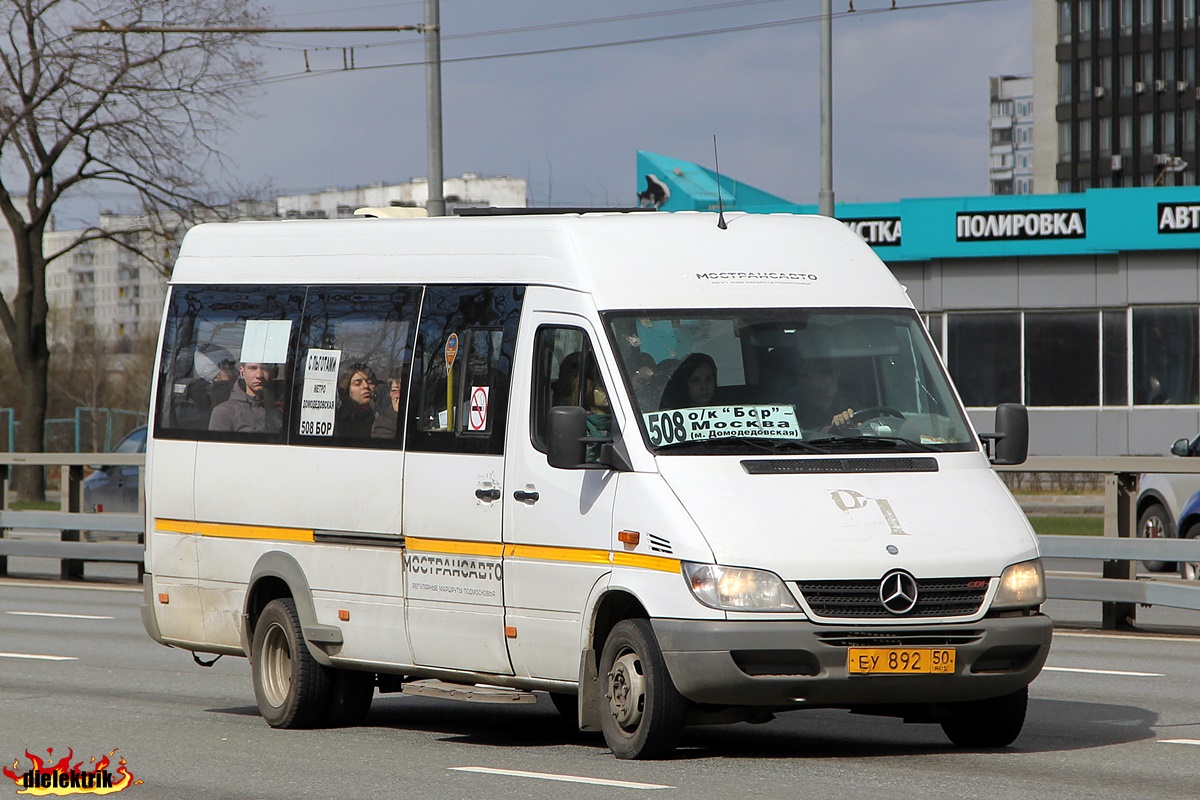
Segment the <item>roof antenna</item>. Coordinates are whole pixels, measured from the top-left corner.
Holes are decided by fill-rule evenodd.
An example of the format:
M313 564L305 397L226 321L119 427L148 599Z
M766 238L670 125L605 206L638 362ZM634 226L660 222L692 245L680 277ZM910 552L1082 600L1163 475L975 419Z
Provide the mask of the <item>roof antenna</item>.
M717 227L722 230L727 229L727 225L723 215L723 203L721 189L721 181L719 165L719 160L717 156L717 137L715 133L713 136L714 148L714 159L717 181L717 194L719 213Z

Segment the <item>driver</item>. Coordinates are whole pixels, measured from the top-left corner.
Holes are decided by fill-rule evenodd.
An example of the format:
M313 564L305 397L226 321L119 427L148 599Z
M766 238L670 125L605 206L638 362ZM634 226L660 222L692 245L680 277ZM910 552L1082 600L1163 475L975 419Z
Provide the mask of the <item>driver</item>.
M843 406L838 395L839 366L835 360L828 358L807 359L801 366L797 381L801 400L796 406L798 420L802 428L824 431L847 425L854 414L853 408Z

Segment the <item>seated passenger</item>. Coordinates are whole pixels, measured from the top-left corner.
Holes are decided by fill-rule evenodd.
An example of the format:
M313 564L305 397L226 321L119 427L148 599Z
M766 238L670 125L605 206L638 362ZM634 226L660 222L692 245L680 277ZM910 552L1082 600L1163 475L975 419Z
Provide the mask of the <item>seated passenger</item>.
M212 409L208 427L210 431L262 433L278 433L282 426L282 413L271 398L269 389L273 376L273 365L258 363L241 363L239 367L239 379L231 388L229 398Z
M363 437L370 437L376 417L374 403L374 392L377 381L374 371L365 363L352 363L344 367L338 382L340 402L335 415L334 436Z
M388 397L373 424L371 430L371 437L376 438L395 439L397 433L402 392L402 383L399 373L393 372L388 380Z
M604 437L610 434L612 423L611 409L607 393L602 380L593 366L582 387L582 405L588 413L586 420L588 437ZM586 461L595 462L599 460L600 443L588 443ZM580 397L579 378L577 374L572 395L576 398Z
M711 405L716 390L717 380L717 369L712 357L704 353L697 352L689 355L680 363L668 380L663 392L659 408L665 410Z

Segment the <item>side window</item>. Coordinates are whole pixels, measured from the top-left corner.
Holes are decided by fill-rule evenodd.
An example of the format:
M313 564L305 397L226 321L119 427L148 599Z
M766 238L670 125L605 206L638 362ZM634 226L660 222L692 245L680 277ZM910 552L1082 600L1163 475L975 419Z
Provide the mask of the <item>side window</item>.
M588 432L590 436L603 436L611 431L611 416L607 390L597 367L592 346L586 334L578 328L543 327L538 331L535 343L531 412L531 432L534 446L541 451L546 452L546 432L549 409L555 406L579 406L588 411ZM593 455L592 448L589 452L589 460L594 460Z
M358 287L311 287L308 291L296 379L292 441L299 444L365 447L399 447L403 440L405 404L421 289L414 287Z
M413 370L413 384L408 416L407 449L415 451L502 454L513 357L524 288L512 286L433 286L426 289L422 305Z
M272 442L281 442L289 409L287 403L299 317L305 290L295 287L239 286L235 287L176 287L172 290L164 336L154 425L156 436L163 438Z

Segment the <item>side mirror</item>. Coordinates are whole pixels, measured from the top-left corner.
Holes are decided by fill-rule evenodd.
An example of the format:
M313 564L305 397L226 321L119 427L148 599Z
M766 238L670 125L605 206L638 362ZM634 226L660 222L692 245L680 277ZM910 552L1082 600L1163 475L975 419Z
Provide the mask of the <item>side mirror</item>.
M1175 441L1171 448L1171 454L1178 456L1190 456L1190 441L1184 437Z
M1004 403L997 406L995 421L996 433L983 436L994 441L990 461L996 465L1019 465L1026 461L1028 454L1028 411L1024 405L1017 403Z
M550 466L559 469L578 469L584 464L586 459L587 413L581 406L557 406L549 409L547 423L547 460Z

